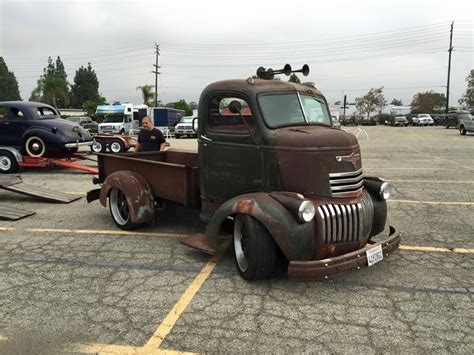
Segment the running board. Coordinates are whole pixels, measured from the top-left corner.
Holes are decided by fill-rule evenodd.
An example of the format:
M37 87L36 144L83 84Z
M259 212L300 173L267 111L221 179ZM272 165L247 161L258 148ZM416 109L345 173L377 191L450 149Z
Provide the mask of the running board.
M39 199L51 202L64 203L68 203L72 202L81 198L81 196L77 196L70 194L58 192L35 186L24 183L20 176L0 176L0 189L2 189L13 192L29 196L35 197Z

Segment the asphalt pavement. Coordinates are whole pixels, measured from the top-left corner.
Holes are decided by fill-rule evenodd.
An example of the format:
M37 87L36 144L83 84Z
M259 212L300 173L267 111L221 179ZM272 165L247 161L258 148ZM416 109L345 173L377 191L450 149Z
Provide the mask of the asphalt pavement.
M392 183L388 223L399 228L402 234L401 248L380 263L326 282L290 282L284 273L267 280L249 283L238 276L230 248L224 248L213 258L181 245L178 239L193 233L202 232L204 227L196 211L180 207L168 209L158 214L155 223L130 233L119 230L112 221L109 211L96 201L88 204L85 199L86 192L94 188L91 174L64 168L27 169L20 174L29 184L84 197L69 204L56 204L38 201L30 197L0 190L0 203L35 211L35 215L14 222L0 221L0 354L160 353L165 352L217 353L228 352L264 353L442 353L473 354L474 347L474 135L461 136L457 130L440 127L399 127L377 126L363 128L367 134L359 133L365 176L380 176ZM196 139L169 139L173 148L197 149ZM343 127L350 132L358 133L357 127Z

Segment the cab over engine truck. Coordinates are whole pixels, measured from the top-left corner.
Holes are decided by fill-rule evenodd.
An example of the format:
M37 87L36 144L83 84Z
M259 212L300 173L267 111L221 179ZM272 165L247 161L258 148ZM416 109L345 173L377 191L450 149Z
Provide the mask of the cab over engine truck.
M360 148L354 135L332 127L330 112L325 97L311 83L297 84L275 79L274 74L308 73L308 67L293 72L287 64L284 69L278 70L259 68L257 75L246 80L227 80L208 85L201 94L197 121L198 152L171 149L163 152L148 152L98 155L99 175L95 182L101 184L101 189L89 191L88 202L98 198L104 207L108 203L113 220L121 229L130 229L155 220L158 216L154 209L154 201L176 202L192 208L200 209L200 217L206 224L205 234L198 234L182 239L182 243L213 255L222 239L217 237L226 223L232 222L234 251L237 270L243 278L249 280L268 277L273 273L282 255L288 262L288 277L294 280L312 280L327 279L351 270L374 264L398 248L401 237L397 229L390 226L387 235L376 242L371 239L385 230L390 186L380 178L364 176Z

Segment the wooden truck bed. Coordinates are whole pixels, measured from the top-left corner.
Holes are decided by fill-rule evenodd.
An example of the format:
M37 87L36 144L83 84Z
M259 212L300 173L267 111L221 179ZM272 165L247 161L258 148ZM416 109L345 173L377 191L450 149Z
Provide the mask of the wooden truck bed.
M149 185L155 198L159 198L183 204L187 207L196 208L200 206L199 178L198 171L198 155L196 151L178 150L170 149L170 150L159 152L148 152L113 154L98 154L99 179L102 183L107 176L114 172L121 170L126 170L136 172L145 178Z

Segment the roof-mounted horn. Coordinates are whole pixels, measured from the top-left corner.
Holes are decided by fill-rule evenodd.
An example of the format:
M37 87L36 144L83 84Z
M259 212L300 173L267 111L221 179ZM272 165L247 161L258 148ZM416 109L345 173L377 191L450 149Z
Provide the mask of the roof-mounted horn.
M258 77L257 78L270 80L273 79L276 74L284 74L288 77L291 73L295 73L300 72L306 77L309 73L309 67L306 63L301 69L297 70L292 70L291 66L288 64L286 64L283 69L275 70L271 68L265 69L264 67L260 67L258 68L256 73Z

